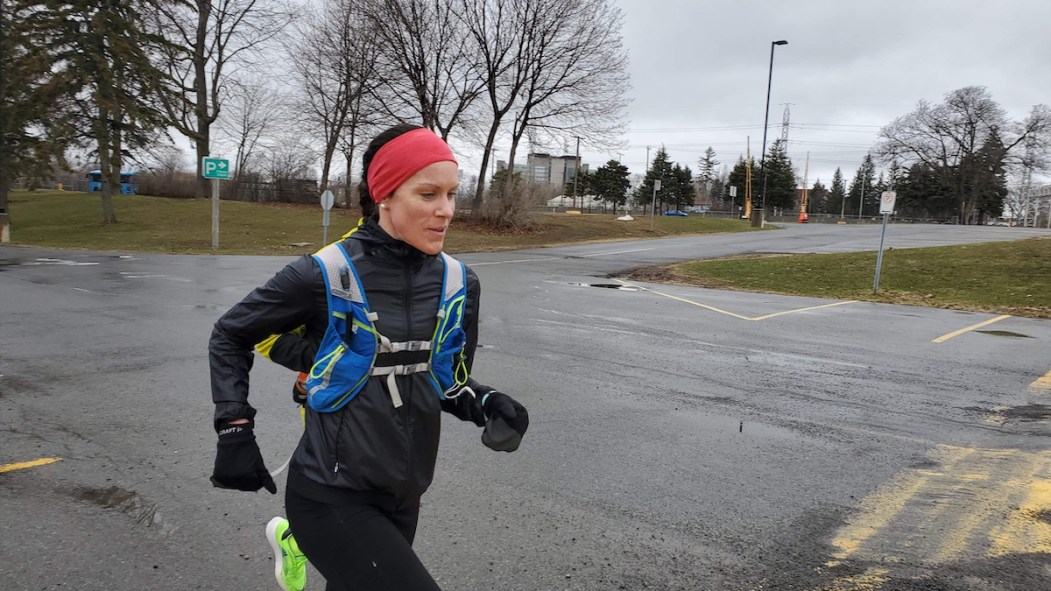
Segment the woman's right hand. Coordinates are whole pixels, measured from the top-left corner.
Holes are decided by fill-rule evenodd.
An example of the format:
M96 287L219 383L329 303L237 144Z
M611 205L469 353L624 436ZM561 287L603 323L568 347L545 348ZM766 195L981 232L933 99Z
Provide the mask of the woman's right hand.
M218 433L217 452L211 481L214 487L244 491L257 491L261 488L265 488L272 494L276 494L277 490L275 483L265 467L260 451L255 439L251 422L243 419L221 425Z

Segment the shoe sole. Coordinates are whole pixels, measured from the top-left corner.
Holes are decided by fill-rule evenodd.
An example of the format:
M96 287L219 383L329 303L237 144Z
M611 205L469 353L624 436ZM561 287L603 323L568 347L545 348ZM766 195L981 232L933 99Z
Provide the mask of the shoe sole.
M290 591L284 582L283 572L283 552L278 544L276 532L277 527L283 519L279 517L275 517L269 521L266 527L266 532L267 540L274 553L275 561L275 578L279 585L283 591Z

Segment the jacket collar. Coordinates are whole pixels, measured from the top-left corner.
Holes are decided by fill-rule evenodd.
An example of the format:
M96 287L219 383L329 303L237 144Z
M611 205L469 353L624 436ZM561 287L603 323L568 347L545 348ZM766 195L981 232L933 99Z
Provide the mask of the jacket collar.
M378 224L378 215L374 215L365 221L351 237L365 243L367 248L373 253L407 263L419 263L433 255L428 255L405 242L392 237Z

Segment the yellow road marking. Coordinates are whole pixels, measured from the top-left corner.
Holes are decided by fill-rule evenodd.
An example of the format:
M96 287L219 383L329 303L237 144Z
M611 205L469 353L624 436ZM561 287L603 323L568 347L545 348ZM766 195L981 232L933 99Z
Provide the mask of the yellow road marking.
M4 473L18 470L31 468L49 464L59 461L62 458L43 458L31 461L0 465L0 473Z
M838 306L857 302L853 300L848 300L833 303L785 311L752 318L749 320L763 320L783 315L813 310Z
M826 591L878 590L895 574L895 564L930 567L962 560L1025 553L1051 554L1051 451L1030 452L1014 449L979 449L939 446L930 453L930 459L939 463L939 468L907 470L897 475L859 503L858 512L839 532L833 541L834 552L826 567L836 569L849 560L856 566L879 562L881 569L871 568L860 575L844 575L836 579Z
M1051 554L1051 512L1051 468L1045 460L1044 464L1035 462L1034 475L1040 475L1044 478L1020 484L1028 485L1026 497L1008 516L1007 521L990 532L991 546L988 551L989 557L1015 553L1036 553Z
M944 471L922 470L913 470L900 474L863 500L860 505L861 513L858 518L841 530L831 544L840 550L832 554L835 560L826 565L831 567L859 552L867 541L885 528L910 505L921 491L927 488L930 479L944 475ZM939 449L937 455L946 457L940 458L947 471L975 451L956 448L944 447Z
M749 317L724 310L708 305L677 296L653 290L615 278L614 280L626 286L632 287L671 299L706 309L715 312L743 320L754 321L764 320L784 315L837 306L853 303L857 303L854 300L842 301L834 303L789 310L755 317Z
M932 340L933 343L940 343L960 335L1011 317L1010 315L1002 315L995 318L987 320L977 324L963 328L939 337Z
M1030 384L1029 389L1030 394L1034 395L1051 394L1051 371L1048 371L1045 375L1039 378Z
M883 584L887 582L889 570L881 568L870 568L860 575L838 578L827 591L877 591L882 588Z

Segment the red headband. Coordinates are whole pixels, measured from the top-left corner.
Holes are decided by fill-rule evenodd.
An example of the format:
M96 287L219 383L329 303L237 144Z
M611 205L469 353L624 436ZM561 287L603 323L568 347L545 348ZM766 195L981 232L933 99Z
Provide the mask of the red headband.
M421 128L403 134L388 142L379 149L371 161L367 173L367 182L372 199L377 203L389 196L403 183L416 173L433 163L445 161L457 162L447 143L430 130Z

